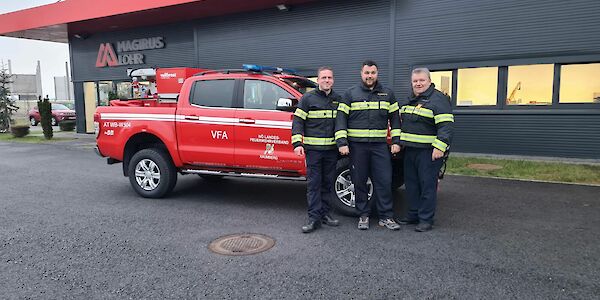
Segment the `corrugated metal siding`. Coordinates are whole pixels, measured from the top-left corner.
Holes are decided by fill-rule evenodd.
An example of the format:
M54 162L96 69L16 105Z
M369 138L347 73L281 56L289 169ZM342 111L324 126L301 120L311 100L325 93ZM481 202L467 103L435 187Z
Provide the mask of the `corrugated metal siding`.
M323 1L323 2L293 7L289 12L281 12L273 10L230 16L226 18L212 19L200 22L197 27L197 37L199 53L199 66L211 68L240 68L243 63L248 63L283 66L303 70L309 70L312 75L320 65L328 65L334 68L336 78L335 89L341 91L360 81L360 68L363 60L372 59L380 64L382 74L387 74L390 42L389 35L389 1ZM382 82L387 85L387 78L383 77Z
M208 68L238 68L244 63L286 66L311 73L323 64L333 66L336 76L335 89L340 92L360 81L360 63L365 59L373 59L380 64L380 78L383 84L389 84L389 62L393 61L394 88L398 97L406 97L410 89L408 77L410 66L441 64L469 65L484 61L490 63L527 58L526 63L548 58L581 55L600 59L600 21L600 0L547 1L521 0L427 0L343 1L317 1L319 2L295 6L288 12L280 12L275 9L140 29L99 34L84 40L71 40L74 68L73 77L74 81L124 79L126 67L98 69L94 65L100 43L154 36L165 36L166 49L146 51L147 66L192 66ZM591 158L600 158L600 115L597 108L590 108L598 114L575 114L569 109L555 110L552 114L494 113L456 113L456 138L453 151ZM396 3L394 40L390 40L390 3ZM389 56L393 47L394 57Z
M397 23L396 38L396 86L404 96L408 93L407 79L409 66L417 64L429 64L459 62L471 62L529 57L535 62L535 57L542 57L591 53L600 54L600 40L597 35L600 30L600 0L581 0L567 1L507 0L503 1L487 0L408 0L398 2L396 19Z
M188 23L182 23L171 25L150 27L131 30L101 33L93 35L83 40L74 38L70 40L70 48L73 66L73 81L120 80L118 79L127 79L126 68L172 67L187 66L195 66L196 63L193 39L193 26ZM143 51L145 58L145 65L109 67L99 68L95 67L99 47L101 43L112 42L116 52L116 42L119 41L162 36L166 45L164 49L147 50Z
M592 158L599 159L600 139L600 114L570 114L566 113L562 115L530 115L526 114L512 115L501 114L479 115L457 115L455 124L456 132L452 151L462 152L504 154L539 156L567 157L582 158Z
M513 59L530 58L530 64L541 58L588 54L600 60L600 21L600 1L590 0L560 1L511 0L507 1L483 0L410 0L398 1L396 19L396 50L395 87L400 96L406 96L410 90L408 82L409 67L416 65L452 64L461 65L486 61L491 63ZM453 151L485 153L591 158L600 158L600 113L598 108L589 108L590 115L573 114L567 109L558 110L551 114L512 114L499 111L498 114L456 113L456 138L453 144Z

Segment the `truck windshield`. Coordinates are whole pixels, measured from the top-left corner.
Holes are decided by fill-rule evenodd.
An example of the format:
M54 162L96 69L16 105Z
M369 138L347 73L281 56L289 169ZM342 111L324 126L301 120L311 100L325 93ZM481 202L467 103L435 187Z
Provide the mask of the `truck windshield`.
M288 77L286 78L282 78L282 80L292 87L298 91L303 94L307 92L311 91L317 88L317 84L310 80L305 78L297 77Z

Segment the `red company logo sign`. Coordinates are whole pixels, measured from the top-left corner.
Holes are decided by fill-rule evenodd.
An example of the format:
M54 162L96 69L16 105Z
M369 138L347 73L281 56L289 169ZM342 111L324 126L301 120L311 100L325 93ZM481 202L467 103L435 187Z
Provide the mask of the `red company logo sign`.
M107 65L111 67L119 65L118 58L111 44L109 43L101 43L99 49L96 63L96 67L103 67L107 66Z
M144 64L145 56L144 51L165 48L164 37L151 37L149 38L144 38L120 41L116 42L116 52L112 43L107 42L100 44L97 57L96 64L95 66L99 68L132 65L139 65Z

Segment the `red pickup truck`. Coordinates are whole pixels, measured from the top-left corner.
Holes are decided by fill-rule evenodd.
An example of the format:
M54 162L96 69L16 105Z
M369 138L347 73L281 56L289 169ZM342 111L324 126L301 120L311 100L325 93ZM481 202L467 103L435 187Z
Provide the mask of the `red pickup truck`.
M283 72L265 73L260 66L249 65L244 69L207 71L185 78L171 78L183 83L177 99L144 99L124 101L112 100L110 106L98 107L94 115L97 145L96 150L99 155L106 157L109 164L123 162L123 175L129 177L132 187L139 195L149 198L159 198L168 194L175 186L178 174L197 174L205 178L220 178L224 176L245 176L266 178L303 180L306 173L304 157L299 157L294 154L291 142L291 129L294 109L302 94L317 87L307 78ZM335 190L331 203L340 213L355 216L354 199L354 188L350 179L349 159L341 156L337 166ZM401 159L393 159L394 169L394 188L403 184Z

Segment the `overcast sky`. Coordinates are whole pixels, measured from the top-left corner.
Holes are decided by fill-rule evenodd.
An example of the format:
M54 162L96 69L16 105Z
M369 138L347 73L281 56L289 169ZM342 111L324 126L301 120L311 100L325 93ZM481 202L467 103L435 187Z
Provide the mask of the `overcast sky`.
M4 61L5 67L7 67L7 61L11 59L12 72L18 74L35 74L37 61L40 60L42 75L42 90L44 95L48 94L53 99L55 94L53 79L54 76L66 76L65 62L69 62L68 44L64 43L47 42L23 39L4 37L0 37L0 60ZM0 0L0 14L2 14L23 9L57 2L57 0Z

